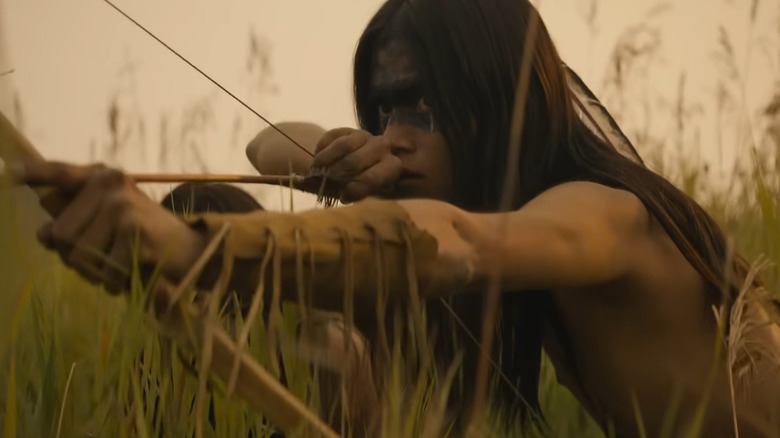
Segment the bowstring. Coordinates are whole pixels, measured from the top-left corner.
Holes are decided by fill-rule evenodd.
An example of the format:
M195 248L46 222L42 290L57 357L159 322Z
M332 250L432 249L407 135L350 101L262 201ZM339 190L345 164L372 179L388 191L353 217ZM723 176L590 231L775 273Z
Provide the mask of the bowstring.
M467 335L477 346L481 350L484 348L482 344L473 332L468 327L466 323L459 317L457 313L443 297L439 299L444 306L451 314L454 320L460 328L464 330ZM516 395L521 399L523 398L519 390L509 377L505 374L498 363L493 359L492 354L489 354L489 360L491 365L498 373L502 380L507 383Z
M301 145L273 123L266 118L211 77L167 44L109 0L103 0L119 13L134 24L180 59L183 61L244 107L258 117L308 155L314 157L313 153Z

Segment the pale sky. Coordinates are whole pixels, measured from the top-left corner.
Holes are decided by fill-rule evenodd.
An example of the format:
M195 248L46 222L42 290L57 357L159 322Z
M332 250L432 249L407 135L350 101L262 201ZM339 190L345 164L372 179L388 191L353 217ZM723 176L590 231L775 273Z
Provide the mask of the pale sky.
M212 173L249 173L251 169L244 155L244 145L265 125L101 0L0 0L0 72L13 68L16 72L0 79L0 107L10 112L1 94L12 87L21 102L24 132L48 158L80 162L108 158L104 151L108 143L107 112L112 96L119 96L120 109L143 121L144 131L128 138L129 149L114 155L110 162L129 171L148 172L156 171L199 172L196 161L205 162ZM272 121L299 120L317 122L326 128L355 125L351 99L351 61L360 32L381 3L377 0L115 0L117 5L214 78ZM703 113L697 117L703 156L715 164L721 155L714 142L716 128L723 123L714 116L714 91L719 77L712 56L717 47L719 25L730 34L742 73L747 72L746 107L752 112L770 92L773 78L778 77L780 1L760 0L757 24L749 26L750 0L678 0L654 20L661 30L662 48L642 93L654 102L673 99L681 71L687 73L687 96L701 104ZM596 18L597 34L591 34L585 18L592 0L546 0L536 2L564 60L578 71L599 95L609 56L618 36L644 20L646 13L660 2L647 0L599 0ZM251 31L270 49L270 68L262 82L257 70L246 69ZM162 116L169 118L165 143L178 145L177 156L159 160ZM726 139L725 160L745 152L735 148L736 138ZM191 120L194 127L182 135L184 120ZM266 203L280 202L277 190ZM653 129L663 131L670 128L660 122ZM190 110L200 102L201 113ZM267 89L258 93L258 83Z

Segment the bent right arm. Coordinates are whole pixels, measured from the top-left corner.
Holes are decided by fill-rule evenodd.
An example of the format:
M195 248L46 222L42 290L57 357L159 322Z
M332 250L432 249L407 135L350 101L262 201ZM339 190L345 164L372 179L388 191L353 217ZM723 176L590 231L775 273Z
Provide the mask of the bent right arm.
M297 142L305 151L293 143L273 127L268 127L262 130L246 147L246 155L250 162L261 175L286 175L292 173L302 175L308 174L311 166L316 146L326 132L323 128L315 124L302 122L284 122L276 124L276 127Z

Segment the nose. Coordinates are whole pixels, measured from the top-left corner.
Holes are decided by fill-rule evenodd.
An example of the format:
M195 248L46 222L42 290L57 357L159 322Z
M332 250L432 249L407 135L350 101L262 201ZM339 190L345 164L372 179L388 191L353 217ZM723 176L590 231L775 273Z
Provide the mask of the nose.
M385 138L389 141L391 148L391 152L396 155L408 154L414 152L415 148L414 133L414 129L400 124L392 124L387 127L384 133Z

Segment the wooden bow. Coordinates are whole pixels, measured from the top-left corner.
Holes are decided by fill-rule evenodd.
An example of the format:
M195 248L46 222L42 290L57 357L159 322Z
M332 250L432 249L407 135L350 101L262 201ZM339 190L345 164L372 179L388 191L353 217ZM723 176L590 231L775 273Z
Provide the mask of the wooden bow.
M303 432L305 436L313 436L327 438L335 438L340 436L335 432L270 374L240 349L225 331L192 305L182 303L174 307L170 313L154 314L165 329L161 331L179 344L197 353L202 351L203 333L209 329L212 355L210 369L226 381L230 380L235 360L239 362L238 377L241 384L235 386L236 394L245 399L250 406L260 413L289 436ZM0 156L8 166L22 160L45 160L42 156L32 145L0 111ZM44 209L54 217L61 213L69 201L55 189L50 187L31 187L38 197ZM159 289L155 293L162 296L155 296L154 301L168 302L167 289ZM195 338L189 336L194 326Z

